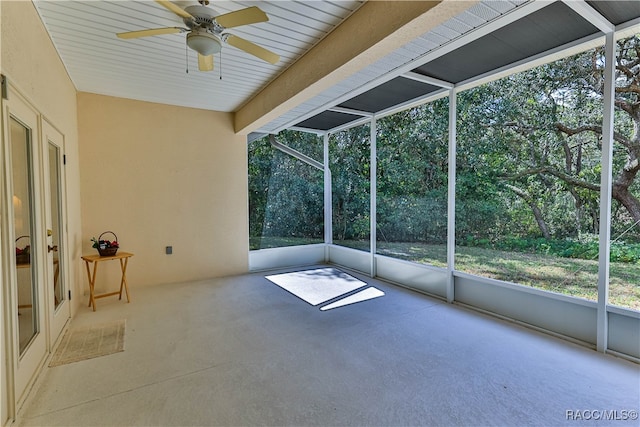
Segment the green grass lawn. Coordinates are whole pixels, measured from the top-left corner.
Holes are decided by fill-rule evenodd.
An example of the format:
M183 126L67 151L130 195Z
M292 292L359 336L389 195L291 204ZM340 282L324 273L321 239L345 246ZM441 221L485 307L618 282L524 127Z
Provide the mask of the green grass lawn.
M456 270L468 273L510 282L559 293L597 301L598 261L594 261L535 254L470 247L458 246L456 250ZM614 262L610 264L609 302L615 305L640 310L640 264L635 264ZM446 267L446 246L418 243L388 242L378 242L378 253L396 258L439 267ZM259 241L252 241L252 249L257 249L259 243L261 248L316 243L323 243L318 239L280 238L263 238ZM333 243L356 249L369 251L369 241L341 241Z
M458 246L456 250L456 270L464 272L564 294L597 301L598 260L594 261L517 252ZM610 277L609 300L611 304L640 310L640 264L610 263ZM446 245L430 245L418 243L379 243L378 253L393 257L446 268Z
M249 241L250 245L250 250L254 250L281 247L302 245L324 243L324 239L322 237L318 238L309 238L287 237L250 237Z

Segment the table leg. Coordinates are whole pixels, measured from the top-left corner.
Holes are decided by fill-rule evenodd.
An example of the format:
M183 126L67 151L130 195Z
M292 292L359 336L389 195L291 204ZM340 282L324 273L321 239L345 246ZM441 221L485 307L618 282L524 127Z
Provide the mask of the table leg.
M94 295L94 290L97 268L97 262L94 263L93 274L91 273L88 261L85 261L86 269L89 282L90 294L89 302L88 307L92 307L94 312L96 311L96 307Z
M128 303L130 302L130 298L128 289L128 285L126 279L126 270L128 263L128 257L123 259L121 257L120 262L122 274L120 289L120 294L119 299L123 298L122 297L122 293L123 287L124 287L126 294Z

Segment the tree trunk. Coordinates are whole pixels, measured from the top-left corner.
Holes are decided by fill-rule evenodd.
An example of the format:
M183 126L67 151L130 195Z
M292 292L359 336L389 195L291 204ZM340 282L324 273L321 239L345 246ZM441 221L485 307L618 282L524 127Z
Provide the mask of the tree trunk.
M549 240L551 237L548 226L544 220L542 213L536 202L532 196L525 191L521 189L510 184L506 184L506 187L510 189L527 203L531 209L535 219L542 234L545 239Z
M547 225L542 216L542 213L539 208L535 202L530 202L529 205L533 213L537 223L544 238L548 240L551 239L551 236Z
M618 201L624 206L631 216L634 222L640 222L640 201L630 193L627 186L618 185L614 183L612 190L612 195L614 199Z

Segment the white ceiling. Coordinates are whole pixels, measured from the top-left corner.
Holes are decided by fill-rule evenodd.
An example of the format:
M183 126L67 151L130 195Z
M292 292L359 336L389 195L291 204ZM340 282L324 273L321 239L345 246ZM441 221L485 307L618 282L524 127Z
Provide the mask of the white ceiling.
M268 15L270 21L231 29L225 31L249 40L279 54L282 59L275 65L269 64L229 45L223 45L221 64L219 55L215 55L215 70L211 72L198 72L196 52L186 49L185 34L172 34L126 40L116 38L116 33L151 28L184 26L180 18L154 1L95 1L91 0L71 1L48 1L36 0L34 3L77 90L139 100L227 112L236 111L257 93L361 6L363 2L358 0L272 1L231 1L213 0L210 5L219 15L256 5ZM181 7L199 3L193 1L174 1ZM189 71L187 75L187 53Z
M274 66L228 45L223 46L221 66L219 56L215 55L215 70L211 72L198 72L196 52L186 49L185 34L172 34L126 40L117 38L116 33L151 28L184 26L180 18L154 1L112 0L33 0L72 80L79 91L174 105L228 112L236 111L364 4L366 0L308 0L234 1L212 0L209 7L222 14L252 6L259 6L270 17L267 22L233 28L227 31L247 39L279 54L282 60ZM405 72L431 52L504 16L533 0L483 0L464 12L341 82L257 129L253 129L254 134L277 132L323 109L338 103L340 99L355 95ZM183 8L198 2L174 0L175 4Z
M77 90L119 97L227 112L237 111L253 97L360 7L365 1L347 0L308 0L234 1L212 0L210 7L222 14L252 6L259 6L271 19L267 22L234 28L227 31L247 39L279 54L282 60L274 66L228 45L223 46L221 66L219 55L215 56L215 72L198 72L196 52L186 49L185 34L173 34L128 40L117 39L116 33L151 28L183 26L180 18L154 1L33 0ZM264 133L277 133L325 110L335 109L338 104L399 76L440 85L412 70L478 38L510 25L510 31L518 33L519 19L552 5L555 1L535 0L482 0L458 15L416 38L400 48L296 106L253 131L254 135ZM627 11L620 16L636 19L626 23L640 26L640 2L563 0L566 10L574 9L586 19L603 21L593 6L606 12ZM198 2L175 0L175 4L184 7ZM189 58L189 74L186 73L186 52ZM526 44L536 36L523 40Z

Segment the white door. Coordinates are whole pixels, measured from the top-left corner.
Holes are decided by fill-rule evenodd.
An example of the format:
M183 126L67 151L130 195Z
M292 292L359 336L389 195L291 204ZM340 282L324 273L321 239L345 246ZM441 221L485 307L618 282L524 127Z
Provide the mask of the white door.
M44 192L45 198L47 249L46 280L45 288L48 312L49 349L51 350L70 316L70 307L67 276L68 255L66 241L66 217L64 183L64 140L62 134L58 131L47 121L42 120L42 152L44 176Z
M25 393L47 355L45 290L46 276L45 264L47 257L46 247L47 241L42 219L42 184L38 113L10 87L8 100L3 101L4 140L3 147L3 226L5 230L3 244L9 256L3 261L5 302L5 322L9 325L6 349L10 360L8 365L13 372L14 405L19 405L26 397Z

